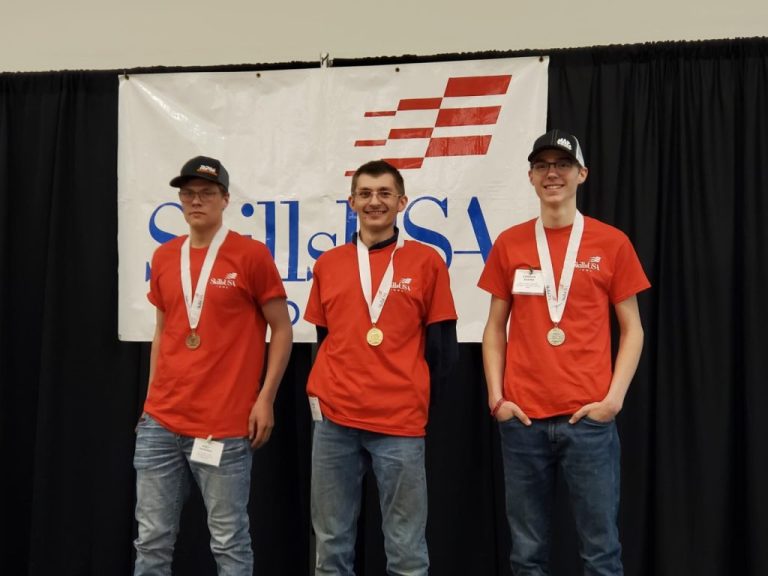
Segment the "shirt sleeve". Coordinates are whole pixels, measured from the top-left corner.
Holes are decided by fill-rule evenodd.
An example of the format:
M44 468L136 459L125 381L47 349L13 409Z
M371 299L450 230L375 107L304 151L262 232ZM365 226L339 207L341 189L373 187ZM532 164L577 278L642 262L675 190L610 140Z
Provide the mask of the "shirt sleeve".
M508 269L509 268L505 252L498 239L492 247L485 265L477 284L480 288L501 299L507 301L511 301L512 295L512 276Z
M285 298L287 297L283 283L271 254L265 245L257 241L252 240L251 250L253 250L253 264L250 271L250 285L252 286L253 298L260 306L275 298Z
M314 265L312 283L307 303L305 308L304 319L309 322L317 326L327 327L327 323L321 301L321 278L323 274L323 269L320 258Z
M160 266L160 259L158 256L158 250L155 250L152 260L150 271L150 290L147 294L148 299L156 308L162 312L165 312L165 306L163 302L162 295L160 288L159 279L161 273Z
M457 320L457 315L450 285L450 276L447 267L440 256L435 251L433 256L434 280L427 313L426 323L427 325L448 320Z
M426 332L425 357L430 371L430 406L438 405L450 381L449 377L458 360L459 352L456 329L456 320L447 320L428 325Z
M629 239L624 235L624 240L619 248L616 255L615 268L611 283L610 292L610 297L612 304L616 304L650 287L650 282L645 274L636 252Z

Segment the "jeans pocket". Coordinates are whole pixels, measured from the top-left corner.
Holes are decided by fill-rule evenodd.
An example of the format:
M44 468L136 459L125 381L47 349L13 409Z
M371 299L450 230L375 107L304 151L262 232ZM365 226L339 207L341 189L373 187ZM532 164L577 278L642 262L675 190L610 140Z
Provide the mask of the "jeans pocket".
M583 416L581 420L586 424L598 427L608 427L614 422L614 418L608 421L599 421L591 418L587 416Z
M513 416L507 419L503 420L497 420L497 424L501 427L517 427L523 425L520 419L513 415Z

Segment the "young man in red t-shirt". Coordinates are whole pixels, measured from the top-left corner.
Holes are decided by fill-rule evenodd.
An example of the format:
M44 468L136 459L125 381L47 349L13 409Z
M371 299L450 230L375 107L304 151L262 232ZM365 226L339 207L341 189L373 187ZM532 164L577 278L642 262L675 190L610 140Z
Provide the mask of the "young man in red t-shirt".
M388 574L426 576L429 564L425 534L427 502L424 456L424 439L430 396L430 379L442 378L457 353L455 322L456 316L446 265L434 249L414 241L403 241L395 224L397 215L408 204L400 171L382 160L363 164L353 176L349 204L358 215L360 231L353 241L328 251L317 260L305 318L317 326L320 347L307 386L314 421L311 494L312 519L316 538L316 576L354 575L354 550L363 474L371 467L379 490Z
M223 213L229 202L229 175L217 159L200 156L189 160L169 185L179 188L181 207L189 228L189 235L175 238L159 247L153 255L149 299L156 306L157 322L151 349L148 394L137 430L134 464L137 475L137 523L135 575L169 574L182 506L192 482L199 486L207 511L212 550L220 574L253 576L253 562L247 506L249 498L252 451L268 441L274 424L273 402L291 351L292 330L282 281L266 245L228 230L223 225ZM267 324L271 331L267 368L261 384Z
M495 242L478 285L491 293L491 305L483 339L483 355L490 413L498 420L502 443L508 517L512 538L511 565L516 576L548 574L550 520L555 478L560 472L567 482L586 574L612 576L623 574L617 524L620 476L619 469L620 447L614 419L622 407L626 393L637 366L644 341L636 294L650 286L630 241L620 230L580 214L576 206L577 187L585 181L588 173L578 139L560 130L553 130L536 140L529 158L529 178L540 201L540 217L503 231ZM618 353L611 369L610 306L614 308L620 331Z

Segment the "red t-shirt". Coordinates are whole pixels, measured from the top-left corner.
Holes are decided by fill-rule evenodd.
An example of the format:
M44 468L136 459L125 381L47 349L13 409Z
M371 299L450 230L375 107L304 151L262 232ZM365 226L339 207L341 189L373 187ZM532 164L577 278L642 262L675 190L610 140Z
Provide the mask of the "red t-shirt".
M190 329L181 285L180 266L180 250L186 236L178 237L156 248L152 262L149 300L164 313L164 327L161 335L155 370L144 410L174 433L198 437L238 437L247 435L249 412L257 397L264 363L266 323L260 307L271 299L287 297L270 251L261 243L230 231L221 246L211 272L197 332L202 340L199 349L191 350L184 344ZM207 250L191 248L190 253L192 288L194 292Z
M618 303L651 286L627 236L617 229L592 218L586 217L572 282L560 326L566 334L566 341L559 348L549 344L545 336L553 326L544 295L512 295L515 270L541 269L536 246L534 226L535 219L508 229L499 235L490 253L477 286L510 303L511 307L503 387L504 397L518 404L529 417L542 418L573 413L585 404L602 400L608 392L612 376L609 305ZM572 226L559 229L545 229L556 281L558 283Z
M425 435L430 389L429 371L424 355L426 325L456 318L447 267L435 250L417 242L407 240L394 256L394 274L391 289L377 324L384 334L384 340L377 348L366 343L366 334L371 326L369 311L362 292L358 270L356 244L349 243L324 253L315 264L311 291L305 313L305 320L329 330L320 348L309 378L307 389L308 395L318 397L324 417L341 425L392 435L417 437ZM373 294L377 290L395 247L393 243L369 251Z

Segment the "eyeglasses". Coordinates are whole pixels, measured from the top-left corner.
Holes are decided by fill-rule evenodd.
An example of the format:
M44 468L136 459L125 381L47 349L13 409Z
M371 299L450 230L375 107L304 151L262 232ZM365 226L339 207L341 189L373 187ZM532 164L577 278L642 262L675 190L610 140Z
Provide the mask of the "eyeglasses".
M577 163L569 159L559 159L554 162L538 161L531 162L531 168L534 173L542 175L548 174L552 166L558 174L564 174L570 171Z
M354 192L354 196L364 201L370 200L375 195L381 202L387 202L402 195L402 194L393 192L393 191L386 189L376 191L368 189L362 189Z
M214 197L220 194L220 191L216 189L207 189L195 191L188 189L180 189L178 194L180 199L183 203L191 203L196 196L199 197L200 201L204 203L212 201Z

